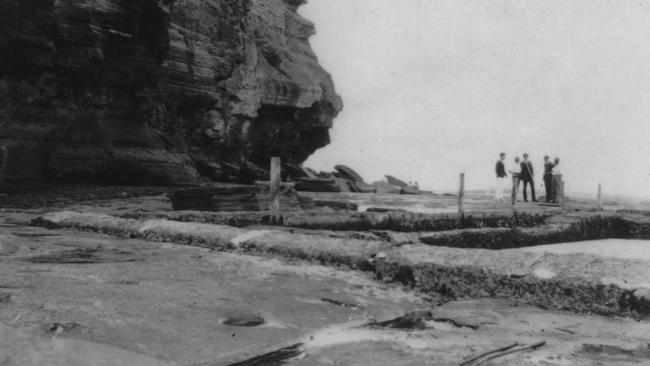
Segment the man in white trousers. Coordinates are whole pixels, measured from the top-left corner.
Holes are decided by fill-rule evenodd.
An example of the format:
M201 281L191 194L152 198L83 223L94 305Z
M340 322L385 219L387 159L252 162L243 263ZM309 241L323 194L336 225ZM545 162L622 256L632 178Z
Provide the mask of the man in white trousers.
M516 203L519 183L520 182L521 168L520 158L517 155L514 159L514 163L508 171L512 177L512 182L511 201L513 205Z

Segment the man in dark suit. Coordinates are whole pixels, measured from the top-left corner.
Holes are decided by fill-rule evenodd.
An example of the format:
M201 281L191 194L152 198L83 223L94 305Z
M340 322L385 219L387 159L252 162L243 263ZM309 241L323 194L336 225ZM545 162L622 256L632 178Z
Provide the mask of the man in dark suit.
M523 160L520 164L521 168L520 179L523 183L523 197L525 202L527 202L527 186L529 183L531 190L532 202L537 202L536 200L534 186L534 173L532 163L528 159L529 154L525 153L523 155Z
M549 155L544 156L544 176L543 176L546 193L546 197L545 202L550 202L554 199L553 195L552 184L553 169L555 166L555 164L549 160Z
M504 153L500 153L500 159L496 162L495 167L495 171L497 180L496 181L495 200L500 202L503 201L503 189L505 177L507 176L505 169L504 162L506 154Z

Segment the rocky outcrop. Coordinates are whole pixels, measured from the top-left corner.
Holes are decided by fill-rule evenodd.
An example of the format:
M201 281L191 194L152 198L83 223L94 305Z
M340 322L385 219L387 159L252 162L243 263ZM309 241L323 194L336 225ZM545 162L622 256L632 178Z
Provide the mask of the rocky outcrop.
M371 186L377 189L377 192L382 193L388 193L399 194L400 190L399 186L392 185L388 182L385 180L381 180L370 183L370 187Z
M390 175L385 175L386 180L390 185L399 187L401 187L399 188L408 186L408 184L402 180L401 180Z
M359 182L363 183L364 181L360 174L359 174L351 168L345 165L338 164L334 168L342 178L355 182Z
M362 177L352 169L344 165L336 165L335 168L336 171L331 173L323 172L318 173L315 177L301 177L295 187L299 191L324 192L345 192L368 193L376 193L377 189L365 183ZM313 174L306 169L306 173Z
M335 168L336 172L341 179L345 180L351 192L368 193L376 193L376 188L372 187L365 183L361 175L349 167L344 165L336 165Z
M302 178L296 183L295 188L297 191L314 192L336 192L334 193L342 192L341 186L333 179L319 178Z
M214 180L239 181L240 177L226 173L251 164L266 168L270 155L279 155L286 162L298 165L317 149L328 144L332 121L342 107L329 74L320 67L308 41L314 30L313 24L296 13L303 0L88 0L68 1L0 0L0 145L3 149L4 178L11 180L71 179L127 183L190 184L204 177ZM245 179L265 175L254 169Z
M420 193L418 188L415 186L410 186L408 185L401 188L399 193L401 194L405 194L416 195Z

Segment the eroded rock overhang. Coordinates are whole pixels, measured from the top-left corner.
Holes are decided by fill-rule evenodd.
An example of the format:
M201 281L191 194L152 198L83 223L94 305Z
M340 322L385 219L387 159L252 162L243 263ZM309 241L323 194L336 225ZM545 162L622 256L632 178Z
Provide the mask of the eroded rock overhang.
M317 149L329 143L329 128L343 105L330 76L320 65L309 44L309 37L314 34L314 25L299 15L296 9L304 2L295 0L164 0L42 1L0 0L0 144L3 148L4 178L8 180L45 180L56 179L133 184L192 184L204 178L222 181L241 181L240 170L252 164L265 167L271 154L282 156L285 162L299 164Z

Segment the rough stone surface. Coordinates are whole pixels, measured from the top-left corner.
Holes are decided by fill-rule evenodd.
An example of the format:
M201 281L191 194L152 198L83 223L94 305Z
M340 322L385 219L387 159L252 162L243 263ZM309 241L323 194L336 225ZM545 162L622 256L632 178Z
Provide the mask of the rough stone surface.
M402 180L399 179L389 175L385 175L385 177L388 183L391 185L399 187L404 187L408 186L408 184Z
M611 256L612 251L544 253L519 249L487 250L399 244L418 238L418 233L330 231L261 226L257 221L264 213L188 212L171 211L171 202L162 194L144 198L151 187L111 187L114 196L104 189L76 187L64 190L48 185L47 195L57 192L58 201L40 207L33 202L49 202L49 196L29 200L27 206L6 206L0 224L0 364L9 366L94 364L181 365L234 365L251 364L417 366L430 364L456 366L475 357L516 342L524 346L545 341L545 345L534 350L503 355L485 365L537 366L646 365L650 359L647 337L650 333L648 283L650 253L618 247L626 256ZM56 226L146 238L150 240L128 239L71 230L50 230L27 226L30 220L53 209L74 210L85 214L55 213L46 216ZM648 212L620 213L630 235L642 235L648 228ZM168 219L181 216L202 222L218 221L247 228L173 222ZM470 206L490 212L496 207L488 195ZM60 253L93 254L85 262L71 263ZM645 319L570 313L556 309L593 313L640 316ZM438 204L455 204L443 196L418 197L424 201L439 200ZM21 202L27 195L8 194L0 202ZM555 213L555 209L525 206L530 213ZM414 197L393 195L390 201L398 206ZM251 327L226 325L228 319L244 324L265 323ZM424 291L426 295L400 287L399 282ZM557 221L552 217L531 226L543 226ZM346 198L372 196L368 195L338 193ZM591 214L571 211L570 216L587 217ZM368 272L351 271L338 264L359 268ZM489 227L501 227L497 222L482 221ZM48 257L48 261L35 263L29 259ZM221 249L259 254L254 257ZM125 220L114 216L137 217L142 220ZM290 261L266 258L270 256L288 257ZM375 278L398 283L379 283L370 279ZM593 211L594 218L607 212ZM329 194L313 195L324 200ZM174 244L211 247L206 249ZM124 261L131 256L141 260Z
M415 187L411 186L400 187L400 194L419 194L419 190Z
M650 225L648 217L617 214L611 213L586 213L557 215L549 218L547 222L541 225L528 227L496 228L487 227L467 230L453 230L424 233L420 235L420 241L429 245L472 248L501 249L577 241L612 238L645 239L650 238Z
M342 192L343 190L341 186L335 179L313 178L301 178L295 186L296 190L300 191L315 192Z
M344 210L357 211L358 207L356 204L344 201L330 200L315 200L314 202L316 207L327 207L331 208L335 210Z
M185 184L196 182L201 175L214 180L237 180L241 178L227 173L222 165L229 164L237 168L249 162L266 168L270 154L282 156L284 161L299 164L318 148L327 145L332 121L342 107L329 74L321 68L307 40L314 32L314 25L296 12L302 1L278 0L116 0L42 1L0 0L0 143L4 178L8 180L39 180L50 179L85 180L113 183L164 184Z
M629 316L647 319L650 315L650 304L643 289L647 289L647 261L601 257L589 254L565 255L516 251L498 251L437 247L420 244L399 246L390 242L289 232L280 230L250 231L226 226L164 220L130 220L103 215L72 212L49 213L34 221L34 224L52 228L67 228L103 232L116 235L224 249L235 248L250 253L261 253L295 259L346 266L362 270L375 271L377 280L396 282L448 300L486 297L519 299L544 308L611 315ZM381 261L376 258L381 251L387 254Z
M349 167L344 165L337 165L333 168L340 174L342 178L353 181L354 182L359 182L364 183L364 181L362 177L355 171Z
M377 283L364 274L318 266L285 263L279 260L239 255L186 246L180 246L130 239L117 239L102 235L69 231L50 231L19 225L0 228L1 241L19 248L17 253L0 258L0 363L7 366L72 365L226 365L245 359L289 341L301 340L322 328L350 321L365 322L368 318L389 319L425 304L420 296L385 284ZM125 248L144 259L138 262L106 261L94 264L52 263L33 263L22 259L66 250L112 252ZM356 307L340 306L320 299L335 299L360 305ZM12 294L8 302L2 302L2 294ZM7 216L2 216L0 224L7 225ZM24 212L12 217L23 219Z
M221 211L265 211L269 209L270 201L270 191L268 185L233 185L207 188L195 188L180 190L171 195L172 207L176 210ZM301 200L293 188L282 185L279 196L280 206L283 211L301 210ZM305 197L302 201L313 201Z

